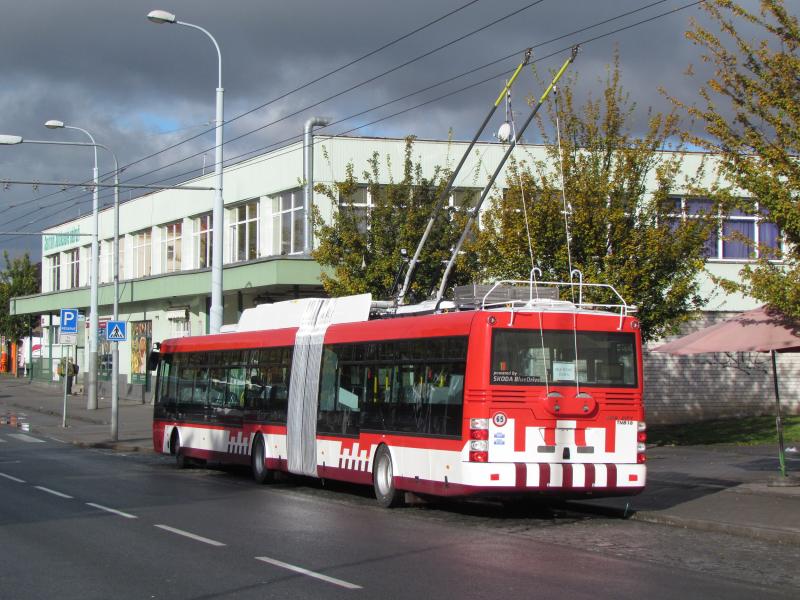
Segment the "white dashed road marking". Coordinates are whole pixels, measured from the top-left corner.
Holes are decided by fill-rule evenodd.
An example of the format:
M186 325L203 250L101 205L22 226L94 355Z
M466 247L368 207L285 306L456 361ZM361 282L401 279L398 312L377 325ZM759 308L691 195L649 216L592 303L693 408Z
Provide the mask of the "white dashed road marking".
M130 519L135 519L139 517L114 509L90 502L86 502L87 505L110 513Z
M300 567L293 565L267 557L255 557L257 560L292 571L311 577L318 579L349 589L362 589L362 586L361 586L328 576Z
M63 498L68 499L73 499L73 497L63 493L41 486L34 486L35 488L47 493Z
M33 443L46 443L45 441L25 434L7 434L11 437L19 440L24 442Z
M225 546L226 544L207 538L182 530L161 524L156 524L155 527L198 541L214 546Z
M25 480L9 475L4 473L0 473L0 477L3 477L12 481L18 482L19 483L25 483Z

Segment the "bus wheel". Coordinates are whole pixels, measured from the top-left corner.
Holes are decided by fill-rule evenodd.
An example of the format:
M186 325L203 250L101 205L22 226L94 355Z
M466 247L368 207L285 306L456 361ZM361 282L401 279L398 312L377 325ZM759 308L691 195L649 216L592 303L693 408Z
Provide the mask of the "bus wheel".
M272 480L273 473L267 468L265 463L266 455L264 439L259 434L254 441L251 457L251 464L253 477L257 484L262 484Z
M176 458L176 466L180 469L185 469L188 465L188 460L181 450L180 441L180 437L176 428L171 435L170 446L170 451Z
M397 490L394 484L393 466L390 452L387 446L381 445L377 450L374 458L373 477L373 482L376 498L379 504L385 508L390 508L399 506L403 504L404 492Z

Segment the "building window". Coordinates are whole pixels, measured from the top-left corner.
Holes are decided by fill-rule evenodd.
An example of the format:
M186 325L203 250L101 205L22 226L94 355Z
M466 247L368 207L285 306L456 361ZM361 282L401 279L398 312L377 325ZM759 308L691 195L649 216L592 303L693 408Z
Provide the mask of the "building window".
M181 269L182 243L181 237L182 233L182 222L177 222L163 226L162 231L162 272L166 273L179 271Z
M271 198L272 202L273 228L273 240L272 253L276 255L284 255L302 253L304 246L304 228L305 216L303 190L298 189L284 192Z
M714 204L712 200L701 198L688 198L682 200L683 204L682 211L685 216L690 218L714 213ZM719 258L719 231L715 228L710 232L705 244L705 254L707 259L714 259ZM678 200L678 205L682 201Z
M169 318L170 330L170 338L186 337L190 336L190 322L188 318L177 318L175 319Z
M212 218L211 214L206 214L194 219L194 244L195 268L207 268L211 266L212 260Z
M102 240L100 243L99 270L100 270L99 283L106 283L113 280L113 240Z
M133 234L133 257L134 261L133 268L133 277L137 278L151 275L151 230L146 230Z
M762 253L768 254L767 258L779 259L783 250L782 245L782 235L776 224L769 221L769 214L767 210L762 208L759 212L759 217L756 232L759 246L758 251L760 257Z
M372 205L372 199L367 187L363 186L356 189L352 195L348 197L340 197L338 203L338 208L340 212L348 214L355 220L357 229L362 235L367 233L368 227L368 217L369 211Z
M118 275L118 279L120 280L124 279L125 267L125 248L126 244L125 240L125 236L120 236L118 240L119 266ZM113 264L113 258L112 260L112 266Z
M59 252L49 257L49 262L51 285L51 291L59 291L61 288L60 280L61 274L60 268L61 258Z
M100 279L100 283L106 283L113 282L114 278L114 240L113 239L103 240L100 243L100 255L99 259ZM119 279L122 279L124 263L124 237L119 237Z
M80 287L80 248L76 248L65 253L66 259L66 264L68 275L68 288L76 288Z
M755 258L755 249L753 245L757 243L755 234L756 217L736 208L722 220L722 258L743 260Z
M449 200L449 205L454 212L467 212L475 208L480 198L482 190L472 188L458 188L452 190Z
M259 203L257 199L233 208L231 212L230 235L230 258L232 262L251 260L258 257L259 239Z
M724 215L717 214L719 225L711 231L705 245L706 258L740 261L758 258L765 253L769 253L768 258L779 258L782 248L781 234L776 225L769 221L769 215L766 210L758 208L758 203L754 203L754 210L750 211L735 209ZM677 219L679 213L682 218L711 214L715 212L713 200L701 198L674 198Z

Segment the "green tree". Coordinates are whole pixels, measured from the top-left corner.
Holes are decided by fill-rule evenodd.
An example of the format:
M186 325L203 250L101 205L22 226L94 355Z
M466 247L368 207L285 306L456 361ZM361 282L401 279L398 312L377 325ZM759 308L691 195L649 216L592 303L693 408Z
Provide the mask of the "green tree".
M580 107L575 106L574 77L561 87L556 108L550 106L549 122L558 117L561 134L561 157L558 144L544 133L547 144L547 161L512 162L505 196L493 198L474 246L484 279L501 278L528 279L533 262L541 268L545 280L567 281L572 267L581 270L585 282L608 283L614 286L628 303L638 305L644 339L655 339L670 331L702 305L696 278L704 266L704 242L711 226L705 218L679 219L674 192L692 190L697 176L680 181L680 154L660 152L679 134L676 115L649 114L648 127L644 137L633 136L630 129L634 119L639 116L622 87L617 60L608 72L602 97L588 100ZM602 293L589 299L600 302L616 301L611 295ZM567 208L570 236L569 251L565 226L565 201ZM563 197L559 162L563 165Z
M702 60L714 66L714 74L700 88L701 103L692 105L673 99L705 128L703 134L687 132L686 139L717 154L720 159L722 172L735 187L747 192L758 200L759 206L778 226L788 243L781 265L768 261L775 256L771 248L760 248L760 260L742 270L740 282L727 281L727 288L736 289L775 306L796 317L800 317L800 208L797 203L800 190L800 88L797 77L800 72L800 25L797 17L789 13L781 0L761 0L759 12L750 12L732 0L709 0L701 5L716 26L716 32L694 21L686 36L703 51ZM742 34L746 30L755 34Z
M314 229L319 243L312 256L331 273L323 273L322 282L327 294L338 296L370 292L377 299L389 299L397 290L393 289L401 263L401 249L406 249L408 257L412 256L438 197L446 181L443 171L437 168L430 179L423 177L420 164L413 161L413 136L406 139L402 180L395 182L392 178L387 185L379 184L382 166L378 152L374 153L360 182L356 177L353 164L348 165L345 180L329 186L318 185L316 189L327 196L336 208L329 222L323 222L317 209L314 219ZM418 301L428 297L443 273L443 261L447 260L464 223L463 213L446 208L440 214L416 269L408 295L411 300ZM455 280L462 281L468 278L463 269L456 273ZM365 209L366 192L371 196L371 208ZM391 175L391 159L386 157L386 167Z
M39 265L31 263L29 255L25 253L22 257L11 259L7 251L3 251L3 256L6 267L0 274L0 334L16 341L27 335L34 318L28 315L16 316L10 315L10 298L38 293L40 285L40 272Z

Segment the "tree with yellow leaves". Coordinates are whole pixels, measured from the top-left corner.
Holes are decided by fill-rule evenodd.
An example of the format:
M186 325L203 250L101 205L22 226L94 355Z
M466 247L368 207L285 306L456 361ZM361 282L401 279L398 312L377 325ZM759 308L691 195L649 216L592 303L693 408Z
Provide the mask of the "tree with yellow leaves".
M714 66L714 73L700 88L701 104L688 104L678 99L672 100L704 127L704 133L686 132L685 139L718 155L724 175L736 187L755 197L763 214L777 224L787 243L782 256L776 256L773 248L762 248L757 262L742 269L740 282L726 281L728 289L736 289L779 308L788 314L800 318L800 207L797 202L800 191L800 61L800 25L781 0L761 0L759 12L748 11L741 4L728 0L708 0L701 5L717 27L717 32L694 21L686 37L703 50L702 60Z

